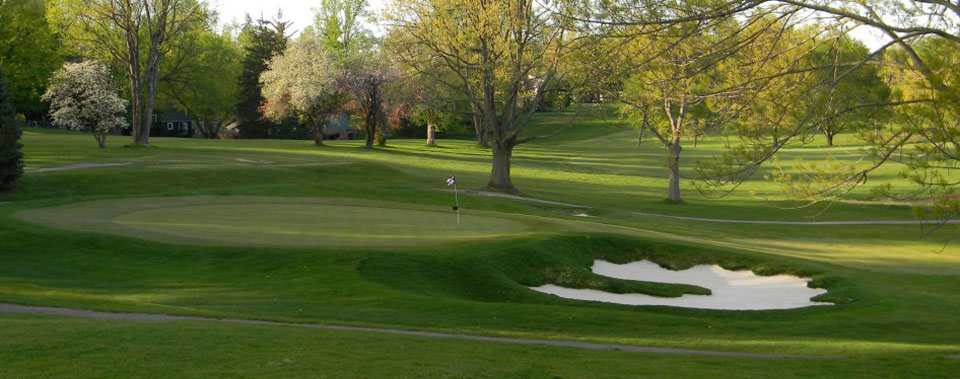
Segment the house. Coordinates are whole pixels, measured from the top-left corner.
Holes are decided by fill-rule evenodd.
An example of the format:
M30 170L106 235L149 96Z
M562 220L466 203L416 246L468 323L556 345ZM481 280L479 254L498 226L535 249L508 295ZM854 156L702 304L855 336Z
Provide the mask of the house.
M331 116L325 130L324 137L325 140L353 140L357 133L357 129L351 128L350 125L350 119L349 114L341 113L337 115Z
M193 137L196 133L196 123L192 118L185 114L180 112L162 112L164 113L154 114L150 135L157 137L181 137L188 138Z

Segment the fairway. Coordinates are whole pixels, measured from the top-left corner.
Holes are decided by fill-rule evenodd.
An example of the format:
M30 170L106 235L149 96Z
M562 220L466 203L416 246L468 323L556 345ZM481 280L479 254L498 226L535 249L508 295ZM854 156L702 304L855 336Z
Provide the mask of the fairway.
M525 223L507 218L493 216L491 212L467 212L459 217L450 209L444 210L439 207L421 207L417 209L397 203L375 202L370 205L341 205L360 203L346 199L245 197L176 197L115 200L87 202L37 209L21 213L19 217L37 224L72 230L108 233L163 242L221 245L304 246L339 247L404 247L427 246L493 238L519 237L531 230Z

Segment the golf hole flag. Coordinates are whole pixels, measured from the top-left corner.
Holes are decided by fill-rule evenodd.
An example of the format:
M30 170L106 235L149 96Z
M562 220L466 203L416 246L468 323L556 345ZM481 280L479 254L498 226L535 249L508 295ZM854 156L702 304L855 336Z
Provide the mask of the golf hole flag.
M456 186L456 180L455 176L450 176L446 181L447 187L453 186L455 195L455 205L453 208L457 215L457 223L460 224L460 213L458 196L458 192Z

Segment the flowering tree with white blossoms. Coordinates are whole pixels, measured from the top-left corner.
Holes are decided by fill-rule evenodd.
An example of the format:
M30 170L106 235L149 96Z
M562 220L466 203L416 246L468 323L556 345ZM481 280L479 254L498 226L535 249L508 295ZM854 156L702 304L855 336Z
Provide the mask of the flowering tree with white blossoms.
M316 145L323 145L324 133L329 117L340 109L344 101L344 97L338 87L338 70L331 55L321 40L309 33L303 33L299 39L288 46L282 55L278 55L268 62L268 69L261 74L260 80L263 85L262 93L266 101L263 110L266 117L276 120L280 120L291 115L295 115L312 128Z
M101 148L105 147L108 133L111 129L118 127L126 128L128 124L125 117L127 101L120 98L111 84L111 75L109 69L102 63L90 60L77 63L67 63L55 73L47 90L42 99L50 102L50 115L54 123L66 126L74 130L90 130Z

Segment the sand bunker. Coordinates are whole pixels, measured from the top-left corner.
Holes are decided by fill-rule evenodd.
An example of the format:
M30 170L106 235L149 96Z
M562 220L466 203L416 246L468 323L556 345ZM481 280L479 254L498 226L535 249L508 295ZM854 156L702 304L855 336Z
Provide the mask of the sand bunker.
M648 260L619 265L597 259L592 268L593 272L600 275L618 279L694 285L710 289L713 295L686 295L676 298L667 298L638 294L617 294L589 289L572 289L549 284L531 289L569 299L595 301L631 305L657 305L709 309L732 310L757 310L788 309L827 304L810 301L812 297L826 293L824 289L809 288L807 284L811 280L788 275L759 276L750 271L729 271L717 265L698 265L686 270L678 271L667 270Z

